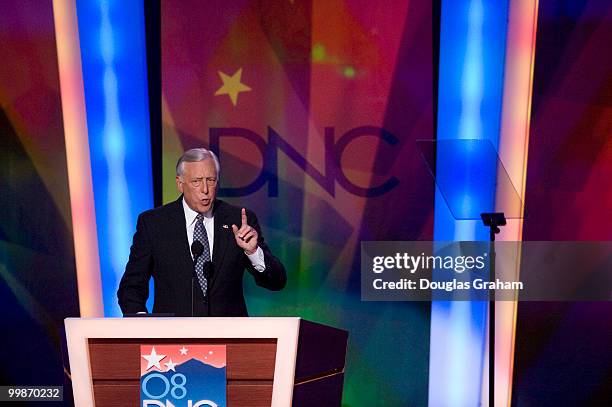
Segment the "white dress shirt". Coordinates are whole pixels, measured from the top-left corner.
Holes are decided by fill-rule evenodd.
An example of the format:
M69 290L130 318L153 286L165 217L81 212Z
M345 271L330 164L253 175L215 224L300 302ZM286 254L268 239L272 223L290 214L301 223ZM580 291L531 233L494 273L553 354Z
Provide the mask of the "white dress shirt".
M186 231L190 249L193 242L193 238L196 218L199 213L189 207L183 198L182 202L186 221ZM212 261L214 254L213 255L214 229L214 218L212 210L203 213L203 222L209 244L211 260ZM262 272L266 270L263 250L258 246L255 252L250 255L245 253L253 266L257 271Z

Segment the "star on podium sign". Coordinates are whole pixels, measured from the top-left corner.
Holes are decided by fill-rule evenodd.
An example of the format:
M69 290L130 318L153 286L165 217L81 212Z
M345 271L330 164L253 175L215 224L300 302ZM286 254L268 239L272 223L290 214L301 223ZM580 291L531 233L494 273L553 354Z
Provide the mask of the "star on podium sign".
M148 355L142 355L142 356L148 363L146 370L148 370L153 367L157 367L160 371L161 370L160 361L164 359L166 355L157 354L155 350L155 347L153 347L150 354Z

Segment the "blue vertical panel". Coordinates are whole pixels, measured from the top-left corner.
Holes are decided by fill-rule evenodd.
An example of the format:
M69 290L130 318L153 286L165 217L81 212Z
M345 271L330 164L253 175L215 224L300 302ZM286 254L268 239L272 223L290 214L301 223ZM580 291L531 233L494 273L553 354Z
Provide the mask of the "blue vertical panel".
M489 139L497 150L499 140L508 4L507 0L442 0L441 13L437 140L452 139ZM457 302L432 302L429 384L429 406L480 406L486 345L487 313L487 302ZM488 232L479 220L455 220L441 194L437 189L435 197L434 239L439 241L466 240L488 240ZM461 159L449 161L437 160L437 176L452 176L453 168ZM483 191L483 196L464 196L464 202L471 205L494 200L495 190ZM457 151L458 156L474 158L469 151ZM454 187L460 192L463 187L460 182L455 182Z
M153 206L153 198L146 62L146 49L143 1L95 0L77 0L77 10L89 139L101 268L102 285L105 317L121 315L117 302L116 291L127 260L138 213Z

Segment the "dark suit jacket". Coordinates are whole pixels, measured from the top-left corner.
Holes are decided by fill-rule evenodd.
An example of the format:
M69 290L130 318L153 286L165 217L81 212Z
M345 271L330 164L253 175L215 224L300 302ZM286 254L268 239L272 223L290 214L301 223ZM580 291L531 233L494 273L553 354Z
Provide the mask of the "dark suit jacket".
M286 272L281 262L273 256L265 242L256 217L253 213L247 210L248 224L258 231L258 244L264 252L265 272L256 271L242 249L236 244L232 229L232 223L240 227L242 209L217 199L214 204L214 235L212 267L212 275L209 280L209 301L205 301L197 279L191 280L195 273L186 231L185 219L181 196L178 200L158 208L146 211L139 216L128 262L118 290L119 304L124 314L147 311L145 304L149 294L149 281L152 276L154 280L154 313L172 313L178 316L191 316L193 306L193 315L205 316L210 305L210 316L248 316L243 293L243 277L245 269L253 275L257 284L271 290L280 290L286 285Z

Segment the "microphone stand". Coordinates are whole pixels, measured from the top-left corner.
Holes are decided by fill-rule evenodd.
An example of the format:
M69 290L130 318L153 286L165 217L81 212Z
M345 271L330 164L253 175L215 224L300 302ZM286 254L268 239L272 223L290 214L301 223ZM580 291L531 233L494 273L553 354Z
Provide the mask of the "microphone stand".
M191 316L194 317L194 284L195 286L194 281L196 277L194 274L195 274L195 264L196 266L198 256L197 255L194 259L194 267L191 279Z
M191 317L194 317L194 281L194 277L192 274L191 283Z
M206 291L207 312L207 316L210 317L211 315L211 306L212 304L210 296L210 278L212 275L211 269L212 267L212 262L206 262L204 266L204 275L206 279L207 283L205 293Z
M194 278L196 278L196 267L199 256L203 254L203 245L197 240L192 243L191 248L191 252L193 256L193 267L191 281L191 316L194 317Z

